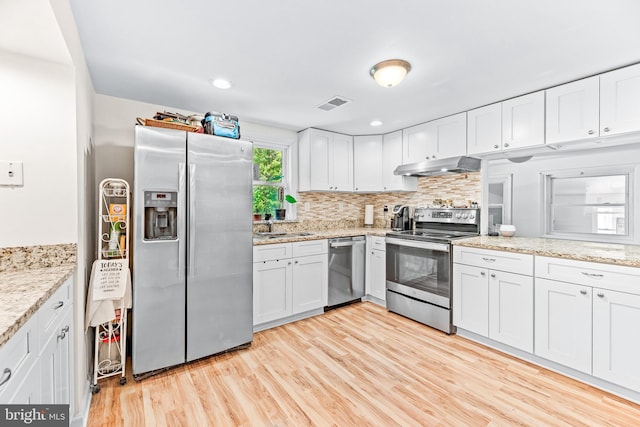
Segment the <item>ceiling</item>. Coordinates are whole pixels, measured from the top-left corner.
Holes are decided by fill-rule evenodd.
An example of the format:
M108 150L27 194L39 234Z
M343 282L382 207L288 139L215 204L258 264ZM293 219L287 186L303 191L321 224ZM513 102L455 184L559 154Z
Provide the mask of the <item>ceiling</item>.
M180 111L220 111L235 114L242 120L296 130L313 127L351 134L375 134L388 132L640 61L640 0L408 0L393 2L380 0L268 1L261 0L221 1L116 0L104 1L70 0L94 86L98 93L168 106ZM413 66L405 81L393 88L379 87L368 74L370 67L383 59L404 58ZM352 101L329 112L316 107L337 95ZM234 87L225 91L212 87L210 80L220 77L230 80ZM382 127L372 127L368 124L375 119L383 121Z

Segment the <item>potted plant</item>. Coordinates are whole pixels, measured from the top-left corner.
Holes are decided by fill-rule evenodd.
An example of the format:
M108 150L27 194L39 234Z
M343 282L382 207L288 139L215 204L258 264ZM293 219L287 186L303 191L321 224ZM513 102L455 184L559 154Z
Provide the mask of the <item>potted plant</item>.
M293 204L297 203L297 200L292 196L288 194L284 196L284 201L282 201L281 199L281 208L275 210L275 219L278 220L284 220L286 217L286 208L282 207L284 202L285 201L291 204Z

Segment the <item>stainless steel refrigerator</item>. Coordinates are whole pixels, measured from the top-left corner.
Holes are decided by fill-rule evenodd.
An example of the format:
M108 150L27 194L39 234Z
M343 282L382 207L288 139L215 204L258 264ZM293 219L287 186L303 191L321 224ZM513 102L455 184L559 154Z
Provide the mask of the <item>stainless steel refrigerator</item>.
M133 251L132 368L135 376L197 359L250 343L252 339L252 143L183 131L135 126L134 167Z

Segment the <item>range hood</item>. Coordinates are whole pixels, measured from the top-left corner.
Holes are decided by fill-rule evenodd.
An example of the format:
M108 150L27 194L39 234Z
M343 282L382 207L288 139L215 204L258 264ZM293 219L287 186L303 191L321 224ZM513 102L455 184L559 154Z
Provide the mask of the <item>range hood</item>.
M481 160L473 157L460 156L446 159L428 160L416 163L400 165L394 171L394 175L419 176L433 176L472 172L476 172L480 170L481 164Z

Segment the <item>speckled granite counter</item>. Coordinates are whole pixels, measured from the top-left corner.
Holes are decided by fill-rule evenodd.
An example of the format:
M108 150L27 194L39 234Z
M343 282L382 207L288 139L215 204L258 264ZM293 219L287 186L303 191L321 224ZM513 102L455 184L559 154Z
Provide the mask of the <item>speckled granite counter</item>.
M76 265L76 244L71 244L5 248L0 248L0 307L0 346L7 342L15 333L66 280L74 272Z
M514 237L501 237L480 236L453 241L455 245L494 250L508 251L531 254L541 256L555 257L583 261L621 265L635 267L640 267L640 246L577 241L540 238Z
M310 231L311 235L305 236L286 236L275 238L254 238L253 241L254 246L280 243L284 243L304 241L335 238L352 236L367 235L380 236L384 237L386 233L392 231L389 229L360 227L362 228L355 228L332 230Z

